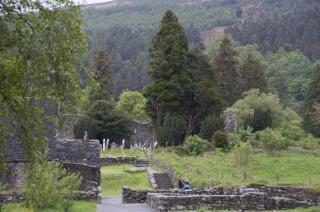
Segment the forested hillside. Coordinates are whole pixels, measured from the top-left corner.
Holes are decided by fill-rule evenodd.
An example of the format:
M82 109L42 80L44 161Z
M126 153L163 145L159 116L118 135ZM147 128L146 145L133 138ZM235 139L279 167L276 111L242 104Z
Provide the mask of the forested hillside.
M217 31L225 31L232 35L236 45L258 44L258 50L264 54L269 51L276 52L281 46L288 52L298 49L310 60L320 59L320 42L318 38L320 31L320 2L316 0L299 0L295 1L287 0L282 1L268 0L209 0L205 1L195 0L117 0L107 7L83 7L82 11L86 21L85 31L89 37L89 54L85 61L85 65L89 66L92 60L92 56L96 48L106 44L113 61L114 83L114 92L116 99L125 88L141 91L145 84L151 83L147 74L149 60L148 51L151 41L151 37L155 34L155 30L159 25L159 19L168 8L175 12L186 32L190 48L196 48L204 50L206 44L207 49L212 46L203 40L216 42ZM300 75L308 76L309 72ZM310 68L306 67L302 72Z

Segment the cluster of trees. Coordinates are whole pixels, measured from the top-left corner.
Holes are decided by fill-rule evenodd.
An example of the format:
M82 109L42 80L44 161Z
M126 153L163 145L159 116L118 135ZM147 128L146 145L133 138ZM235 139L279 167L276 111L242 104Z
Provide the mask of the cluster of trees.
M149 56L148 51L151 40L159 24L161 17L168 7L175 11L179 16L186 33L190 47L201 49L205 49L201 40L200 31L207 30L211 30L213 27L233 24L235 20L235 16L232 8L226 7L224 1L209 2L205 4L194 3L192 4L182 4L178 1L156 1L145 0L141 1L135 1L129 4L122 5L121 3L117 6L106 9L94 9L84 8L82 12L88 25L83 29L89 35L89 53L84 62L88 67L93 57L95 49L106 43L111 57L113 61L114 83L114 95L117 100L122 91L126 89L138 91L142 91L144 86L150 83L150 79L148 75L149 65ZM86 84L88 77L83 74L83 80Z
M287 0L279 2L273 1L264 1L260 6L259 14L247 20L242 24L238 24L234 26L229 30L231 33L233 38L244 45L257 43L259 46L262 52L272 51L276 51L281 47L291 51L297 49L301 51L311 59L315 60L320 58L320 45L318 35L320 33L320 29L317 23L319 23L320 6L319 1L312 0L310 1L294 1Z
M186 35L175 14L169 10L165 14L161 22L159 30L152 40L150 52L150 75L153 83L145 87L144 94L147 100L146 109L151 118L156 130L157 137L160 143L164 145L168 142L172 145L182 144L187 136L198 131L202 122L208 114L221 111L220 101L217 92L217 77L215 72L207 57L198 50L189 50ZM171 128L171 132L172 136L168 135L169 131L167 127ZM168 136L174 139L167 138ZM165 132L167 135L163 136Z

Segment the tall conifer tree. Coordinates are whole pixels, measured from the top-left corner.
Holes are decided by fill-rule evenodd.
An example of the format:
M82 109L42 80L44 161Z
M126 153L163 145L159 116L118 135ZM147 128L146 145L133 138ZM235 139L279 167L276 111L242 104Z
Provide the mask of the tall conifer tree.
M169 113L178 116L184 116L187 111L187 103L188 99L187 97L191 87L191 75L187 65L187 60L188 46L186 36L181 25L180 25L176 16L172 11L168 10L165 14L161 22L159 30L153 39L150 51L150 67L151 69L149 73L154 83L146 87L144 93L147 100L147 110L155 125L162 125L165 115Z
M113 95L113 84L112 67L112 63L106 48L102 47L102 48L98 49L93 59L94 73L93 77L96 83L98 84L94 91L93 90L90 96L90 99L92 102L98 100L108 100L112 99Z
M241 83L239 74L237 68L238 64L236 58L237 52L233 49L232 44L229 38L225 37L222 41L219 48L218 52L213 61L214 65L219 77L219 81L218 88L222 98L228 106L232 105L236 100L238 100L241 95Z
M252 54L247 54L240 70L242 81L243 79L243 87L244 91L247 91L251 89L258 89L263 92L267 92L267 84L266 77L264 73L263 68L259 59L255 58Z
M317 107L320 103L320 61L318 61L313 67L313 69L312 80L310 84L306 95L305 104L305 111L304 124L307 131L311 133L315 136L320 137L320 127L319 123L314 121L314 116L316 112Z

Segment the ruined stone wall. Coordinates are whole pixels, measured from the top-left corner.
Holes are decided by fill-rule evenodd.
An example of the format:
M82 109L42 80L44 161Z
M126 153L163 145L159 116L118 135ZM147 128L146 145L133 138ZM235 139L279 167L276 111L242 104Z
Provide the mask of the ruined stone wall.
M49 150L48 159L60 163L68 171L78 173L82 176L83 181L80 190L87 192L92 192L88 196L98 198L99 193L100 179L100 145L98 141L91 140L69 139L60 139L56 140L52 139L48 141ZM7 163L9 168L6 172L0 173L0 183L6 185L6 190L21 190L26 182L26 177L25 168L28 162L23 155L21 146L18 140L14 140L11 144L7 146L9 155ZM87 197L82 192L79 198Z
M8 162L7 165L7 171L0 173L0 183L4 185L6 189L10 190L17 189L19 190L22 189L26 182L25 167L25 162Z
M257 211L283 209L289 209L299 207L306 207L320 205L320 193L310 189L279 186L275 187L265 186L249 187L243 187L241 188L237 187L225 188L221 187L206 189L197 189L188 191L173 189L175 190L159 190L153 191L147 190L141 191L137 191L127 188L123 188L123 203L146 203L159 211L178 210L196 210L202 208L213 210L217 209L220 210L230 209L239 210L250 210Z

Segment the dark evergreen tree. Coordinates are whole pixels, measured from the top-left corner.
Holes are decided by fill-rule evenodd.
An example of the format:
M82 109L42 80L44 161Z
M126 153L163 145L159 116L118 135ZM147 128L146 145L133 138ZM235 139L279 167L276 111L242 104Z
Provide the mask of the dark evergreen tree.
M104 100L96 100L89 109L87 113L88 115L80 120L74 128L75 138L83 138L85 130L88 134L88 138L93 139L99 139L101 142L104 138L106 139L110 139L110 142L116 143L120 145L123 139L127 140L131 134L130 127L130 123L128 119L115 111L115 107L113 102Z
M192 82L192 89L190 93L190 97L188 108L188 124L186 134L188 137L190 134L199 133L201 126L201 122L210 114L217 113L221 111L221 103L219 95L218 97L217 86L218 81L217 79L217 75L213 67L209 62L209 60L206 55L205 55L198 50L192 50L188 55L188 66L191 72Z
M187 110L187 102L189 93L191 86L191 80L190 71L188 70L187 61L188 46L186 36L181 25L179 23L177 18L173 12L169 10L165 14L161 22L159 30L153 39L150 51L150 67L151 69L149 73L154 83L145 87L144 94L147 100L147 110L154 123L162 126L164 117L167 113L178 114L186 114Z
M222 41L219 48L218 52L213 61L216 72L217 71L219 78L218 88L222 98L228 106L232 105L235 101L239 99L241 95L241 83L239 74L237 68L238 64L236 58L237 52L233 49L232 44L229 38L225 37Z
M106 49L107 48L101 48L96 51L93 61L94 65L94 72L93 77L95 81L98 85L96 89L91 92L90 97L91 102L104 99L105 100L110 100L113 96L113 84L112 67L112 63L110 58Z
M316 62L313 67L312 80L309 86L306 94L305 103L305 111L304 124L306 131L310 132L311 133L316 137L320 137L320 124L314 121L313 114L315 111L316 107L320 102L320 61Z
M200 135L203 139L210 140L214 133L219 130L223 130L224 128L224 119L222 115L209 115L201 124Z
M251 89L258 89L263 92L267 92L267 83L263 68L259 59L255 58L253 55L249 54L247 55L246 55L245 59L240 69L241 78L243 82L243 87L244 91L247 91Z
M265 129L269 127L270 129L272 126L272 117L270 109L265 110L260 108L256 109L255 110L253 116L250 116L245 119L244 123L244 127L246 130L249 126L250 127L253 129L253 132L260 131Z

